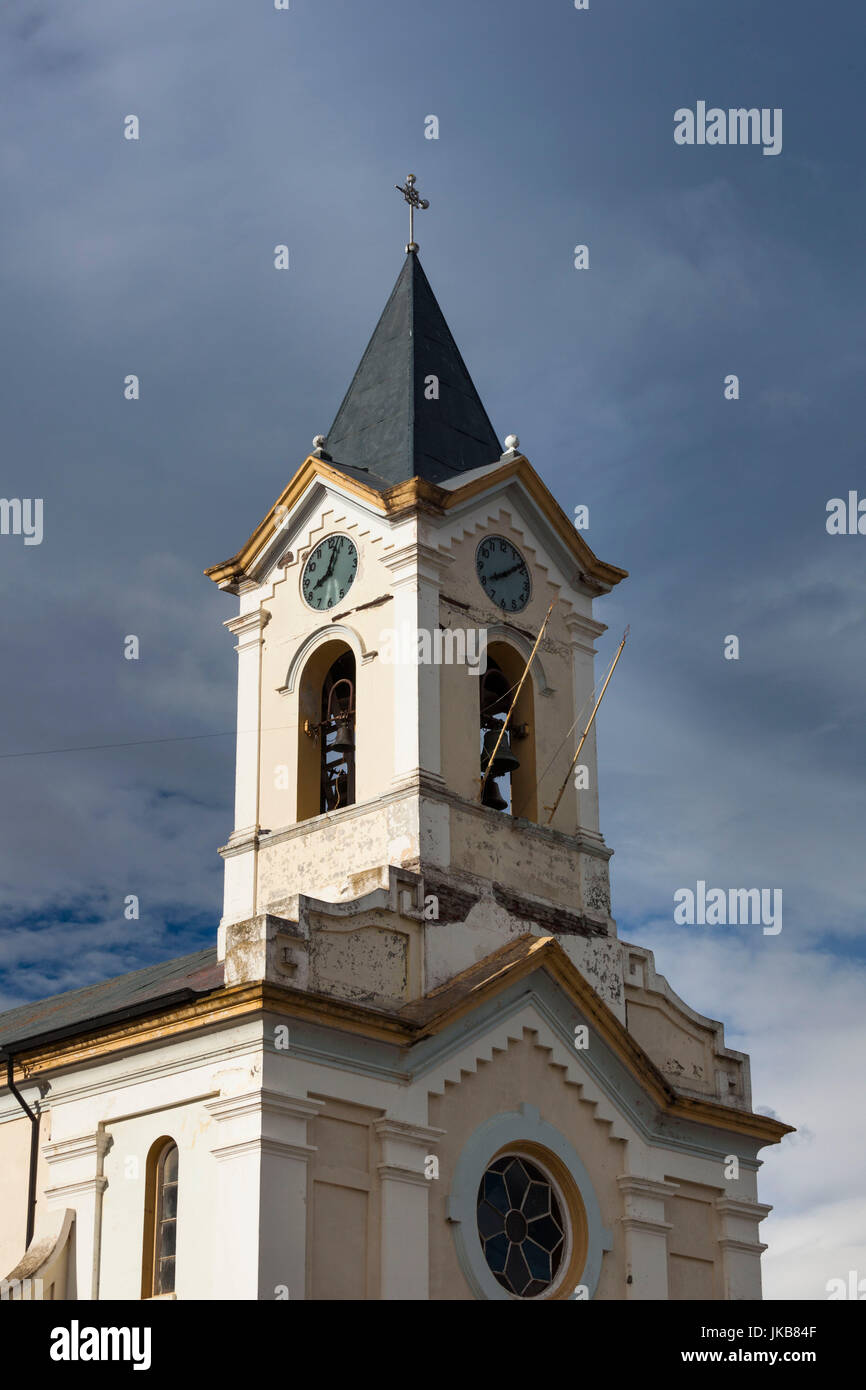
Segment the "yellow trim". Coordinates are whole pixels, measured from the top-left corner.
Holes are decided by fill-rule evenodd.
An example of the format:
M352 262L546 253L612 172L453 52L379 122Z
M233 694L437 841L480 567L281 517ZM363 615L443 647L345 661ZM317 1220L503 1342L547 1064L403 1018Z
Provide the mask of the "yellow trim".
M513 476L523 482L533 499L588 575L613 587L629 575L627 571L599 559L576 529L526 457L522 455L505 463L494 472L475 479L452 492L447 492L446 509L483 492L494 482L499 483Z
M467 990L463 998L439 1015L432 1014L421 1036L437 1032L456 1021L501 988L532 973L541 965L561 984L580 1006L604 1040L663 1112L761 1138L766 1142L777 1142L794 1127L753 1112L738 1112L718 1102L679 1095L664 1075L577 969L553 936L539 937L525 935L493 955L518 957L503 962L501 969ZM460 980L477 973L480 967L476 965L441 987L441 995L452 993ZM420 1003L430 1003L437 992Z
M512 477L521 481L586 575L606 586L614 586L627 576L627 571L598 559L564 512L524 455L504 463L500 467L453 490L445 489L418 477L412 477L382 492L346 474L323 459L309 455L245 545L229 560L206 569L204 573L223 588L236 583L244 578L275 527L274 519L281 508L289 512L315 477L334 483L391 518L419 510L441 515L457 505Z
M310 454L300 467L250 538L234 557L229 560L206 569L204 573L220 586L241 579L266 540L268 531L274 531L273 519L279 508L290 510L296 504L311 481L317 476L336 483L364 501L376 503L381 499L381 494L364 484L357 481L315 456Z
M266 1012L279 1013L405 1048L452 1025L491 996L543 966L577 1002L607 1044L663 1112L777 1144L793 1127L754 1112L739 1112L716 1101L681 1096L572 963L553 936L539 938L526 933L428 995L392 1013L279 985L256 983L218 989L189 1004L170 1009L146 1019L116 1024L73 1040L65 1039L20 1056L22 1080L137 1047L144 1047L198 1030Z

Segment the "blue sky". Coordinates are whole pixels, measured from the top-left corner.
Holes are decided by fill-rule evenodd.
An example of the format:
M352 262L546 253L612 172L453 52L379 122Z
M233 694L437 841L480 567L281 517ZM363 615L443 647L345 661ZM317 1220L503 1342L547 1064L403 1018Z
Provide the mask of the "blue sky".
M231 826L235 658L222 624L232 608L200 572L236 551L331 420L402 262L406 216L393 186L411 170L432 206L416 222L422 261L499 435L512 432L567 512L587 503L593 550L632 575L597 611L611 629L600 645L602 670L627 622L632 636L604 706L599 729L602 829L613 849L614 909L622 936L654 948L658 967L691 1005L725 1021L730 1044L752 1052L754 1100L799 1128L765 1163L761 1198L774 1203L764 1275L769 1296L823 1297L825 1280L866 1268L866 1205L862 1199L864 1002L864 687L866 537L827 536L826 501L865 486L861 424L864 368L862 111L864 17L856 5L734 0L722 6L594 0L586 13L567 3L336 3L149 0L147 6L9 2L0 16L0 73L7 110L0 130L3 496L45 498L44 543L0 537L4 613L0 1006L74 987L209 943L220 912L222 845ZM781 887L784 931L673 926L672 893L701 879L715 886ZM783 108L783 152L674 145L674 110L696 104ZM24 758L22 752L151 739L186 741ZM125 634L140 636L141 661L122 660ZM123 401L123 377L140 375L141 400ZM291 270L273 270L275 244L289 244ZM724 376L740 376L741 400L723 400ZM740 661L722 659L726 634L740 636ZM123 920L126 894L141 897L140 921ZM121 138L126 114L140 117L140 141ZM590 269L574 271L575 244L590 246ZM426 115L439 116L439 140L424 139Z

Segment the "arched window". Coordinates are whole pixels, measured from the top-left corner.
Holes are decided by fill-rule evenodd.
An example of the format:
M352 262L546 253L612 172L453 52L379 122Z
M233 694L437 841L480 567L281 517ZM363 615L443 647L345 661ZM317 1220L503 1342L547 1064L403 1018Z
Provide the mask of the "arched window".
M534 821L537 817L533 691L531 674L524 683L484 787L483 805ZM493 642L487 648L487 669L480 682L480 734L481 774L486 771L525 667L525 660L505 642Z
M153 1144L147 1159L146 1176L142 1290L143 1299L175 1293L175 1277L178 1181L178 1147L172 1139L163 1137Z
M334 640L325 643L314 651L302 673L299 695L298 821L355 804L356 665L353 652L344 643Z
M354 691L355 681L355 660L352 652L345 652L332 664L323 682L320 732L321 776L320 813L339 809L355 803L355 752L354 741L355 707Z

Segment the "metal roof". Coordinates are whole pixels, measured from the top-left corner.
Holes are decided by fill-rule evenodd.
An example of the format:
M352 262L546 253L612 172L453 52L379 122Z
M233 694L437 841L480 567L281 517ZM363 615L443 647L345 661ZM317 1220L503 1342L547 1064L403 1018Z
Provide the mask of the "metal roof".
M370 485L379 486L378 478L392 485L418 475L434 483L497 461L503 451L415 251L409 252L393 289L327 437L326 451L337 468L370 470ZM438 379L438 398L428 399L428 378Z
M157 964L90 986L21 1005L0 1015L0 1052L18 1052L50 1038L83 1033L116 1019L139 1015L165 1007L171 1001L181 1002L222 986L224 971L214 946L192 954Z

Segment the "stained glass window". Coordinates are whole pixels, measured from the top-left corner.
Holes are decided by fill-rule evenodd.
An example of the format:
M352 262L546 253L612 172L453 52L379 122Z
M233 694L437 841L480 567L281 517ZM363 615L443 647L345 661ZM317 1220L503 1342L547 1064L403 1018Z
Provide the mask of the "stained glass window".
M480 1182L477 1201L477 1225L486 1261L497 1280L509 1293L522 1298L536 1298L550 1288L556 1277L565 1247L565 1224L559 1199L550 1179L532 1162L521 1155L508 1154L491 1163Z

